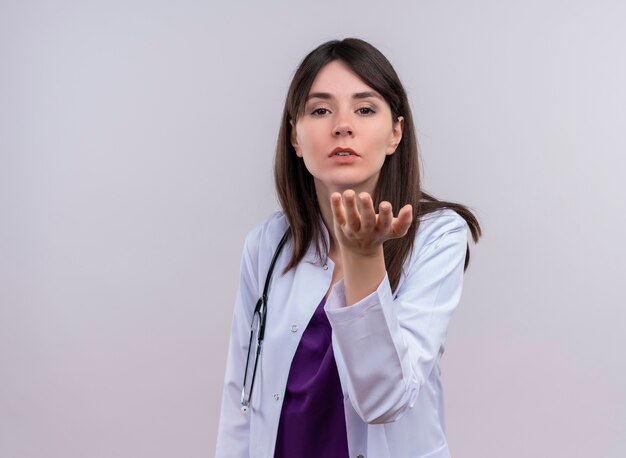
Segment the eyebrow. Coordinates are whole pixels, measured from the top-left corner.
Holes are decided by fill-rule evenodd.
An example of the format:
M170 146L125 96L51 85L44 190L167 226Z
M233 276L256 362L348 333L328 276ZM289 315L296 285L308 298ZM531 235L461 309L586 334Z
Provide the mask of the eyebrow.
M381 95L374 91L367 91L363 92L354 93L352 96L353 99L363 99L372 97L373 98L377 98L383 100ZM313 98L326 99L331 99L334 97L330 93L322 92L316 92L310 93L307 97L307 101Z

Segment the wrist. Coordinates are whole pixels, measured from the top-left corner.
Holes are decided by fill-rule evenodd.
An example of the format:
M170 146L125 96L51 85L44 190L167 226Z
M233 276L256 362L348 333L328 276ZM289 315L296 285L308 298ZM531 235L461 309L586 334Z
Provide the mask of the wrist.
M374 259L384 259L384 252L382 244L377 245L365 248L353 248L355 247L348 248L344 247L340 247L341 258L344 263L349 262L353 262L358 263L363 261L367 262Z

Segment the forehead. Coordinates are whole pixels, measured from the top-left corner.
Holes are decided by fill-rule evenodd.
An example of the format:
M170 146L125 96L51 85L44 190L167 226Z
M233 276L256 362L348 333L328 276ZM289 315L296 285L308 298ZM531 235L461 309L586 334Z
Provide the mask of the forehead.
M374 91L371 87L366 84L355 72L342 61L336 60L325 65L318 73L315 78L308 93L323 92L329 93L337 95L351 94L357 92Z

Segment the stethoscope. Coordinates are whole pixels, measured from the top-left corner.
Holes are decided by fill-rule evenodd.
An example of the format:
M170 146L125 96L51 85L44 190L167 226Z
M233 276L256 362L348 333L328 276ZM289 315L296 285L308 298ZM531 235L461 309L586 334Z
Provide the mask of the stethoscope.
M268 294L271 279L276 261L289 235L290 231L288 228L281 239L275 251L268 270L262 295L257 302L253 314L250 332L250 338L249 342L245 368L241 400L241 411L245 413L248 411L257 371L257 366L263 343L267 314ZM248 373L250 366L250 360L253 344L256 344L254 363L251 374Z

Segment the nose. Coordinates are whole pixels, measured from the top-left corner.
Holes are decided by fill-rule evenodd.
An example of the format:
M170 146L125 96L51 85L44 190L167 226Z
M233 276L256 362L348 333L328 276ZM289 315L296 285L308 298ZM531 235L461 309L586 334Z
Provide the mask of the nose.
M343 122L341 123L340 123L336 126L335 127L333 131L334 136L340 137L345 136L350 136L353 134L352 127L348 124L344 122Z
M350 136L353 134L353 128L350 122L349 114L344 111L346 110L338 110L335 117L335 125L333 129L333 135L337 137Z

